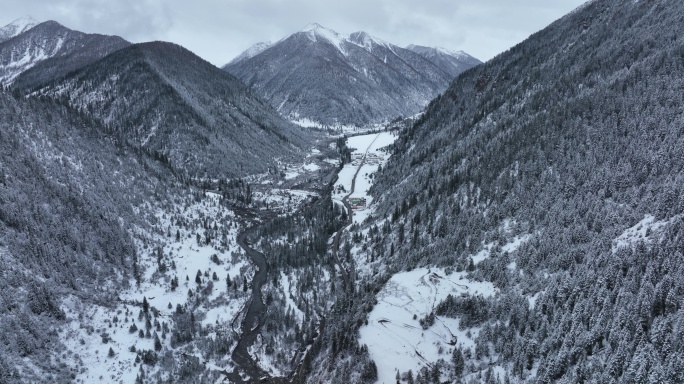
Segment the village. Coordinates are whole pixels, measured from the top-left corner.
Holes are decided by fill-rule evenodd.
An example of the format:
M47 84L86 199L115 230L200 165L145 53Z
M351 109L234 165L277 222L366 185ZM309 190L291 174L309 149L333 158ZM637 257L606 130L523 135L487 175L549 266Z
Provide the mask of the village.
M362 162L364 162L364 156L365 158L365 164L370 165L377 165L384 161L384 156L373 153L368 153L364 155L363 153L352 153L352 165L357 166L361 165Z

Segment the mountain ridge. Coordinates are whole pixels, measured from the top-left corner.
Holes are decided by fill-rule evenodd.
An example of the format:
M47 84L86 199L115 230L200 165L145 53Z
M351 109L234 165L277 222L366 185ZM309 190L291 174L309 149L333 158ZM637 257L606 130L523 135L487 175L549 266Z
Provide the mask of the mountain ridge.
M39 89L33 94L52 97L70 104L75 108L86 111L135 146L142 147L169 158L171 164L196 176L204 174L223 177L263 172L274 165L275 157L287 158L295 155L315 137L314 133L305 135L300 128L284 120L269 106L253 95L250 89L229 74L222 71L181 46L164 42L150 42L131 45ZM143 92L136 91L139 84L143 84Z
M223 67L250 86L282 114L292 120L307 119L331 126L347 125L366 126L390 120L399 116L418 113L428 101L446 88L452 78L453 68L443 68L417 53L386 42L365 32L355 32L349 35L340 34L317 23L313 23L267 47L263 45L251 48Z
M0 84L21 89L29 89L78 69L130 44L125 40L117 36L111 36L96 34L88 34L67 28L55 21L50 20L38 24L31 28L5 41L0 43Z
M9 39L27 31L40 23L30 16L25 16L15 20L1 28L0 29L0 43L9 40Z

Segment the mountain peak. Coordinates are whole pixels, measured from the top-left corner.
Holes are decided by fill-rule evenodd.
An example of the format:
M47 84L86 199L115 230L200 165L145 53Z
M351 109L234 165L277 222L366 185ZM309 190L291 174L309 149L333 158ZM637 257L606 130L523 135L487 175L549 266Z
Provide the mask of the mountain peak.
M455 51L439 47L430 47L412 44L406 46L406 49L414 52L436 63L441 63L442 68L455 77L465 69L481 63L479 60L462 51Z
M262 52L271 46L273 44L270 42L260 42L253 45L229 62L228 65L237 63L238 62L249 59L253 57Z
M362 31L346 34L340 34L317 23L312 23L254 55L250 52L243 53L249 60L236 59L222 68L239 78L263 97L279 112L291 119L300 121L307 119L327 126L352 125L361 127L392 120L398 116L418 113L433 97L442 92L455 77L454 73L473 67L467 63L461 63L452 57L433 59L389 43Z
M348 36L343 35L333 30L324 27L317 23L311 23L299 32L301 33L305 33L308 38L313 42L317 42L319 38L332 44L333 45L344 54L346 55L345 51L342 46L344 42L348 40Z
M373 43L392 49L393 45L369 34L367 32L359 31L360 32L355 32L350 35L349 41L368 50L372 49Z
M30 29L39 24L37 21L30 16L25 16L15 20L0 29L0 42L5 41L22 33Z
M327 29L318 23L314 22L309 24L302 29L301 32L305 32L314 31L320 29Z
M13 21L4 27L12 26L19 27L25 27L25 28L34 26L40 23L28 15L26 15Z

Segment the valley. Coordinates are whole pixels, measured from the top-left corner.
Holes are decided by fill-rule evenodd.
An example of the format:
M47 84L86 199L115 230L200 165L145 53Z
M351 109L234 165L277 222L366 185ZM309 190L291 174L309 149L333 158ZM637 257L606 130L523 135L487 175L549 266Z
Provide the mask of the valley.
M684 382L684 124L683 96L684 42L676 33L684 15L684 3L671 0L641 1L597 0L588 2L484 63L463 52L414 44L398 46L362 31L344 34L314 23L273 43L258 43L221 68L182 46L162 41L131 43L119 37L74 31L54 21L19 19L0 30L0 383L347 383L372 384L671 383Z
M131 288L123 292L113 293L116 302L85 307L76 300L65 300L67 320L70 324L60 335L74 368L80 373L75 376L76 382L89 382L94 379L115 382L131 382L142 377L164 377L164 359L188 360L188 364L205 367L207 377L225 376L231 382L254 382L265 377L276 382L301 380L301 370L284 371L268 361L271 357L264 354L261 336L268 308L264 301L264 288L275 274L282 274L263 253L257 250L259 228L275 218L286 218L312 204L320 204L324 193L332 193L333 201L345 210L349 221L332 236L330 244L338 244L353 223L357 225L373 215L372 197L368 195L374 173L386 162L385 148L395 140L396 132L383 132L349 137L346 141L353 162L340 167L329 145L321 144L306 157L304 164L281 164L283 172L246 176L244 180L249 189L250 203L233 205L220 190L195 191L189 199L193 202L166 208L142 207L140 212L153 212L157 223L153 230L138 229L137 244L140 255L141 283L130 282ZM225 343L219 350L231 352L224 356L205 353L208 343ZM282 275L283 285L275 288L293 296L287 285L297 285L296 279L287 283L287 275ZM285 310L303 313L305 309L289 298ZM348 198L358 198L368 201L363 207L351 209ZM291 368L299 367L308 352L306 350L290 363ZM348 266L340 262L337 273L342 276ZM326 181L336 180L332 188L324 186ZM325 318L320 316L319 326L324 327ZM82 321L87 319L89 325L83 328ZM141 352L151 360L140 359ZM349 288L352 280L344 284Z
M250 246L259 241L252 236L255 231L247 229L238 236L238 243L245 251L252 261L257 271L252 282L251 296L248 301L248 305L241 316L241 334L236 346L232 353L232 360L237 366L235 370L227 376L231 382L253 382L258 378L263 382L267 377L274 382L297 382L302 379L301 370L295 369L289 377L270 377L276 372L267 372L259 363L259 359L252 352L252 346L260 336L267 309L263 302L262 288L270 273L279 273L269 268L269 262L264 255ZM375 152L382 150L393 142L396 134L392 132L381 132L372 134L353 136L346 140L346 145L350 147L351 157L356 160L350 164L346 164L339 169L332 169L337 174L331 179L337 179L333 190L343 191L346 184L349 189L349 193L341 198L334 198L334 201L344 207L349 218L347 225L360 222L359 216L368 217L368 212L372 210L370 203L355 212L348 203L349 197L366 198L367 190L371 184L372 172L384 163L385 159L376 155ZM340 229L335 233L331 252L336 253L339 246L339 238L349 227L345 227ZM294 363L294 367L300 367L302 361L309 352L305 350ZM349 279L342 265L338 263L343 279ZM365 189L356 192L354 186L359 179L359 187ZM321 317L319 326L323 329L325 319ZM358 174L364 171L362 183ZM287 295L291 294L287 288L283 287ZM344 286L349 287L350 282L345 282ZM293 309L301 311L296 305ZM318 335L314 334L312 343ZM293 303L288 303L288 307Z

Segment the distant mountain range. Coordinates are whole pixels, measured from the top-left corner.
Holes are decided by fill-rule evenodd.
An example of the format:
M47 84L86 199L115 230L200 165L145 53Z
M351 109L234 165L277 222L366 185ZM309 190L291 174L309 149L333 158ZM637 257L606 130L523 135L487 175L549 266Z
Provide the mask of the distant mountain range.
M311 24L302 30L289 36L274 44L260 43L250 48L223 67L251 87L286 117L293 120L310 120L325 125L347 125L364 126L419 112L431 99L446 89L455 76L481 62L466 53L412 45L407 48L402 48L362 32L344 35L316 24Z

